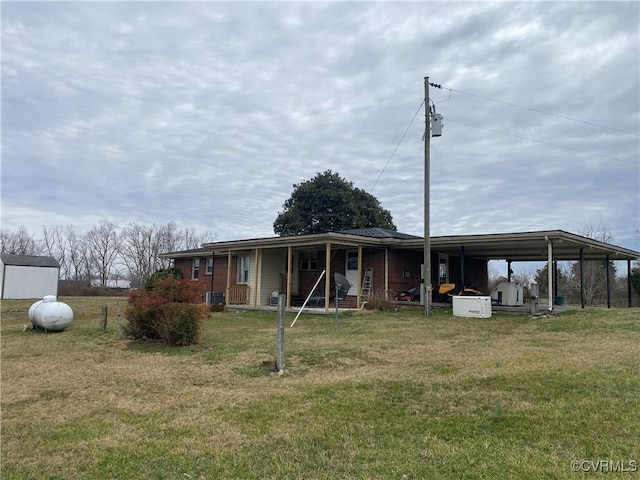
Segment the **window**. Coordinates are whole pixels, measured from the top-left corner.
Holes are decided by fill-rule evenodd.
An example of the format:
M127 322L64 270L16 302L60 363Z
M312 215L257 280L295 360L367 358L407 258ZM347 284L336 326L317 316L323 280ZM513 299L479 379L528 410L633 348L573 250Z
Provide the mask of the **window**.
M192 278L194 279L198 279L199 278L200 260L201 259L197 258L193 260L192 274Z
M439 255L439 259L438 278L439 284L443 284L448 282L448 255L443 255Z
M347 262L347 270L358 270L358 256L357 252L350 252L348 253Z
M300 263L300 271L316 271L318 268L318 255L316 251L312 252L300 252L299 256L300 260L299 265Z
M208 257L206 260L206 275L211 275L213 271L213 259L212 257Z
M249 262L250 256L238 256L237 259L237 275L236 280L238 284L247 284L249 277Z

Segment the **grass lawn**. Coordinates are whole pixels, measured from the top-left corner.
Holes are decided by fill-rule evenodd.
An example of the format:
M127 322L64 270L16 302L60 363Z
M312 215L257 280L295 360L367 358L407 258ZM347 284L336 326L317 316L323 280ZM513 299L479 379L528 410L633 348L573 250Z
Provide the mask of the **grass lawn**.
M589 477L636 479L640 474L640 315L639 309L590 309L563 313L551 318L495 314L491 319L463 319L437 308L428 319L419 311L342 314L336 328L333 316L302 315L291 329L293 315L287 318L285 355L288 372L282 377L263 372L262 362L276 357L276 313L237 311L213 313L206 321L203 343L190 347L166 347L122 338L116 312L125 308L125 298L61 298L74 309L74 322L62 333L23 330L31 301L3 301L1 307L1 419L2 479L500 479L571 479ZM109 325L105 332L98 329L101 304L109 307Z

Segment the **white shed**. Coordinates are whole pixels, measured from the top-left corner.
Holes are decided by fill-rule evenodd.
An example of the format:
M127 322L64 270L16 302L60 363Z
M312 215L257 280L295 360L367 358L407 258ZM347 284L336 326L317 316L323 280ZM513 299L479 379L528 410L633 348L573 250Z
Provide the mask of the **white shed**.
M57 295L59 273L60 267L55 258L46 256L33 256L2 254L0 258L0 299L38 299L48 295Z

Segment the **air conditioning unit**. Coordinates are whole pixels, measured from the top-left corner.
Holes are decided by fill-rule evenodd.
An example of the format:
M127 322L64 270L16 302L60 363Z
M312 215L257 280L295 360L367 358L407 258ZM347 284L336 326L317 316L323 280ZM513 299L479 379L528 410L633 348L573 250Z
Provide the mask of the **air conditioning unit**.
M225 303L225 296L224 292L212 292L208 291L210 292L206 292L206 304L213 305L221 305Z
M485 318L489 318L492 316L491 301L491 297L487 296L452 296L453 315L460 317Z

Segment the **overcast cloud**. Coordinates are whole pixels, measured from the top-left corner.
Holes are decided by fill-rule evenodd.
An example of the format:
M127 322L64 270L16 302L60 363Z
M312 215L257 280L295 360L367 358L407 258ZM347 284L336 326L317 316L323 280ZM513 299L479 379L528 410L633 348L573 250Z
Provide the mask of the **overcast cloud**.
M73 225L82 232L105 218L121 228L128 223L161 224L174 220L181 226L214 233L219 240L274 236L272 224L295 185L329 168L378 198L401 232L423 235L424 108L419 112L394 156L390 157L424 99L424 76L444 88L430 88L431 99L444 119L444 136L431 139L431 235L445 235L561 229L573 232L606 225L616 244L639 250L637 235L640 225L640 4L636 2L413 2L409 3L359 2L2 2L2 227L15 230L21 225L39 235L42 226Z

